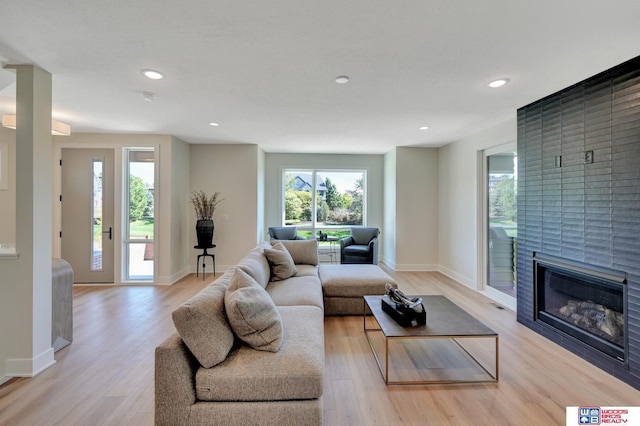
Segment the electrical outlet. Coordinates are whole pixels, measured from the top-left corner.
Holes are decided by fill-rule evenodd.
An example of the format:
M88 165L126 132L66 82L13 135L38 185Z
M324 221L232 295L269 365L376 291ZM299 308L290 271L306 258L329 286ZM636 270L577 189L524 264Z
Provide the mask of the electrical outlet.
M584 154L584 162L585 164L589 164L593 163L594 159L594 154L592 150L588 151L585 151Z
M228 221L228 215L226 214L225 214L221 215L222 222L223 221Z
M554 160L554 164L556 168L558 168L562 167L562 157L560 156L555 156Z

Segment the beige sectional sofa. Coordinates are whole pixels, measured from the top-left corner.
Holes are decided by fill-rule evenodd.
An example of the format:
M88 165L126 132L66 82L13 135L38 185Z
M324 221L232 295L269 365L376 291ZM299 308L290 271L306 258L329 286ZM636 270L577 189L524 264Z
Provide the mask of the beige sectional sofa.
M177 331L156 348L155 383L155 424L160 425L322 425L324 370L324 303L320 269L318 265L317 244L315 240L280 241L284 248L264 242L255 247L236 265L173 312L173 320ZM352 292L337 291L335 265L324 274L333 280L334 292L341 302L334 314L362 314L362 298L358 305L353 299L359 298ZM396 283L376 265L361 265L377 268L375 276L380 283L375 288L367 284L362 288L380 295L384 290L384 282ZM352 307L349 311L342 302L346 294ZM363 273L353 270L350 275Z

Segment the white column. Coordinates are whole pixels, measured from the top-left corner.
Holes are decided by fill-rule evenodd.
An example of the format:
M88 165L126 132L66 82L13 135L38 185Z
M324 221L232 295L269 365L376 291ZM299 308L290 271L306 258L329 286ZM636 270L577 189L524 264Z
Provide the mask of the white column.
M19 259L0 261L1 290L4 299L0 306L0 322L4 323L0 340L2 350L4 369L0 378L24 376L31 377L55 363L51 341L51 322L52 296L51 292L52 220L52 155L51 118L52 80L50 73L31 65L6 66L17 71L16 187L16 249Z

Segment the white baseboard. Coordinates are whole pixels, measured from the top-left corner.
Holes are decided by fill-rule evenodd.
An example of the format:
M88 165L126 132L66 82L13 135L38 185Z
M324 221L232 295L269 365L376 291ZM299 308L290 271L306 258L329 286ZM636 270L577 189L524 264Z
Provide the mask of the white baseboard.
M499 304L516 313L517 311L517 304L516 299L496 290L491 291L491 290L487 291L485 290L478 293L482 294L488 298L493 300Z
M379 258L379 261L383 263L393 271L401 271L405 272L418 271L422 272L437 271L439 266L435 264L399 264L383 256Z
M33 377L45 370L56 363L54 356L54 352L53 348L49 348L34 358L28 359L9 359L5 361L5 377Z
M391 270L396 271L396 266L395 262L392 261L383 256L380 259L379 257L379 262L383 263L385 265L391 269Z
M452 270L441 265L439 265L437 270L441 273L454 280L459 282L469 288L475 291L478 290L474 282L471 278L466 277Z
M189 274L189 267L185 267L177 272L169 276L159 276L156 281L155 285L171 285L175 283Z
M225 272L230 268L231 268L237 265L216 265L216 274L219 275ZM197 270L196 266L192 265L193 266L189 266L189 272L194 274L198 271ZM213 273L211 265L207 265L206 271L207 275L209 275ZM202 273L202 269L200 268L199 272Z
M410 271L423 272L438 271L438 265L434 264L396 264L394 270L397 271Z

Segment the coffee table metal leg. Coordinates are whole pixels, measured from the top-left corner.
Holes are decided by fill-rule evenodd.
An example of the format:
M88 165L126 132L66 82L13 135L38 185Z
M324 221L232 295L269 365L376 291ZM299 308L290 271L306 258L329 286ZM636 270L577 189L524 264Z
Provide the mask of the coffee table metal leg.
M385 384L388 385L389 383L389 340L385 335L385 359L386 357L385 364Z

